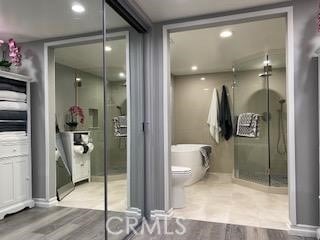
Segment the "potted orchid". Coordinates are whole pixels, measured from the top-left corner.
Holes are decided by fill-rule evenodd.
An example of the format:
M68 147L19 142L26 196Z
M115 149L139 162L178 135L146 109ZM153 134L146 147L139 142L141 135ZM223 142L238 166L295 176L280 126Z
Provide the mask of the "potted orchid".
M2 68L4 70L9 71L11 66L13 66L17 67L21 66L22 55L21 54L21 48L18 46L17 45L14 39L9 39L8 42L6 42L2 40L0 40L0 46L2 50L2 59L0 62L0 68ZM9 57L9 60L7 60L7 57Z
M69 117L69 118L67 122L66 123L69 127L71 131L73 131L77 128L78 124L78 120L82 125L84 122L84 116L83 109L81 107L77 106L73 106L68 109Z

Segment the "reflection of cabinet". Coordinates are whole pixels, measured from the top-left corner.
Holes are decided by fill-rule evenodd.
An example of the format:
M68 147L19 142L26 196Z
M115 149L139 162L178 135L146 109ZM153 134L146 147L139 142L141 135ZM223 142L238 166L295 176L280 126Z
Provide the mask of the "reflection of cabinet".
M76 143L80 138L81 140L81 135L90 135L90 132L86 131L77 131L75 132L63 132L62 135L63 144L65 149L67 159L69 168L71 169L72 177L72 182L75 183L85 180L89 180L90 181L91 172L90 170L91 166L90 161L90 152L92 151L82 154L75 151L75 147L77 147Z

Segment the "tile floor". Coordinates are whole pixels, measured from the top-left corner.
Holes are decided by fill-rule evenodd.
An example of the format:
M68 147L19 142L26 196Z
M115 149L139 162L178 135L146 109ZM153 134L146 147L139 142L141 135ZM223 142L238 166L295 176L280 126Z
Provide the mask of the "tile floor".
M174 217L179 217L189 219L213 222L218 222L267 228L287 230L288 216L288 195L266 193L232 183L231 175L223 174L213 174L208 176L203 180L191 186L185 188L186 194L186 207L182 209L178 209L174 210Z
M99 210L104 210L104 182L91 182L89 183L84 183L76 186L75 190L58 203L58 206L65 207L81 208ZM109 211L123 212L126 210L127 202L126 198L127 192L126 179L120 178L121 179L110 180L108 186L108 201Z

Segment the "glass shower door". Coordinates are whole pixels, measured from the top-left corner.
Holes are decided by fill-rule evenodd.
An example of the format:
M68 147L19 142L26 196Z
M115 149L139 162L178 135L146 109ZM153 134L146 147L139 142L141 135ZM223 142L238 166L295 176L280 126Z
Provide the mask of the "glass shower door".
M269 185L269 177L268 173L269 165L269 154L268 131L268 94L267 77L264 73L264 66L267 60L263 54L259 56L255 56L235 64L234 69L234 84L233 88L234 100L234 115L236 124L240 114L245 113L254 113L259 115L258 126L259 131L257 137L239 136L236 132L235 137L234 152L235 150L235 177L241 179L265 185Z

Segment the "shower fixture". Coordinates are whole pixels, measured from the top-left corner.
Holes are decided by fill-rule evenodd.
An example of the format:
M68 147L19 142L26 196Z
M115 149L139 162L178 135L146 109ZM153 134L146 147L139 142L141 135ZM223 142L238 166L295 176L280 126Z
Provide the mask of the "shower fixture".
M278 133L277 150L277 151L280 155L284 155L288 152L287 151L286 135L284 127L283 110L283 106L286 102L286 100L285 99L281 99L279 100L280 106L279 112Z
M272 66L270 65L266 65L268 66L264 66L264 72L259 74L259 77L267 77L272 76Z

